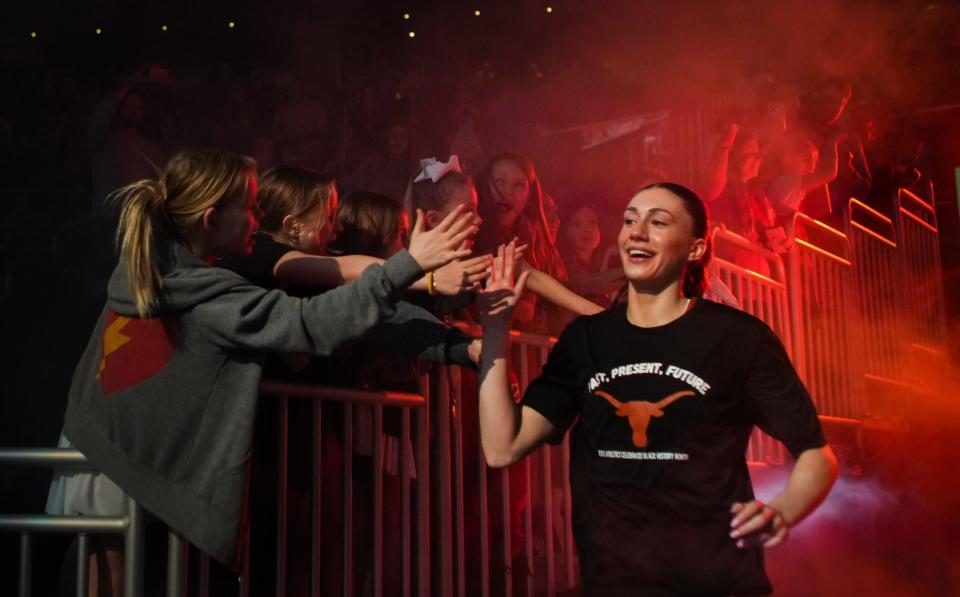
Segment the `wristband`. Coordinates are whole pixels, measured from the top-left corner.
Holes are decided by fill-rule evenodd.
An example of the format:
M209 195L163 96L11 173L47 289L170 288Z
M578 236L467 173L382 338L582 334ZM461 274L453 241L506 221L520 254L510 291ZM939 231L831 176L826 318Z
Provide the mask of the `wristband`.
M426 285L427 291L430 296L437 296L437 291L434 282L434 273L435 272L431 271L426 273Z

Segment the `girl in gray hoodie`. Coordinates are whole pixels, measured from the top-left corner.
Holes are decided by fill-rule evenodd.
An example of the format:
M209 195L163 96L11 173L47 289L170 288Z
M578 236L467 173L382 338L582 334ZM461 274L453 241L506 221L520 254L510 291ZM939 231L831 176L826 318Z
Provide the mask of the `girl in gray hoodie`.
M266 351L329 353L340 343L356 338L392 314L404 288L426 273L471 253L465 241L477 232L474 221L457 210L429 232L418 217L409 246L380 265L370 265L358 280L312 298L294 298L279 290L266 290L225 269L211 266L217 256L249 253L260 215L257 203L256 166L252 159L218 151L185 150L171 157L158 180L138 181L114 193L123 206L118 231L121 259L110 280L106 304L72 379L61 444L78 448L102 474L59 475L54 481L47 511L52 514L121 515L124 493L225 566L237 567L237 544L262 362ZM105 543L94 550L103 567L104 557L115 595L120 593L122 564L118 546Z

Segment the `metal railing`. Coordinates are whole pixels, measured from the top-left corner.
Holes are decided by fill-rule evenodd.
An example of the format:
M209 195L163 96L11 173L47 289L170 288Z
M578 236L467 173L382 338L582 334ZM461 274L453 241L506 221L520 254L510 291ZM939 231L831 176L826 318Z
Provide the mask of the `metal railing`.
M847 234L855 267L857 305L860 311L864 339L863 352L864 373L872 379L898 383L908 382L907 368L902 366L904 354L904 317L908 311L903 300L900 272L900 255L894 224L890 219L856 199L850 199L848 212L849 216Z
M711 266L716 272L720 280L730 291L737 300L741 309L763 321L779 336L787 351L792 356L793 339L785 269L781 257L754 242L718 226L710 235L715 257ZM747 451L747 461L770 464L783 464L785 457L785 450L782 444L756 428L752 432ZM742 263L755 263L762 266L764 274L745 267ZM715 298L708 294L707 298Z
M20 560L18 576L18 597L27 597L31 595L32 575L32 540L34 534L77 534L77 564L76 595L87 596L87 562L90 551L90 535L115 534L122 535L124 540L124 572L123 593L125 597L139 597L143 591L144 513L136 502L128 497L126 501L126 514L113 517L99 516L0 515L0 532L20 533ZM62 449L33 449L5 448L0 450L0 466L10 466L85 469L92 468L83 455L76 450Z
M241 595L262 594L254 588L266 586L278 597L292 594L389 595L554 595L576 588L578 575L571 520L568 441L543 447L509 470L491 470L486 466L479 438L475 373L452 366L438 366L420 381L420 395L316 387L264 380L260 395L277 410L276 485L266 484L275 501L275 548L267 562L252 563L250 546L243 553ZM942 341L943 309L935 219L929 205L901 191L901 212L896 223L854 199L850 203L851 220L846 235L804 215L796 216L797 244L784 258L724 229L711 232L714 245L751 253L762 274L729 258L716 258L713 268L745 310L764 321L779 335L816 402L823 421L857 428L865 415L864 381L889 375L890 384L912 383L896 362L906 351L904 335L929 359ZM129 595L140 595L143 569L142 530L134 530L141 514L131 499L131 514L104 521L58 517L0 517L0 530L22 533L21 595L29 594L30 535L39 532L81 533L81 538L100 532L123 533L127 539ZM540 371L556 339L512 331L511 356L521 393ZM76 451L0 451L0 464L55 466L87 465ZM168 595L181 595L189 577L189 546L171 532L168 539ZM384 409L395 410L399 417L399 470L391 477L385 476ZM748 448L747 461L775 464L784 462L783 445L755 430ZM292 508L291 463L298 457L310 460L306 512ZM309 438L291 437L289 427L308 418ZM209 559L200 557L200 595L205 595ZM374 437L367 452L358 453L356 436ZM913 284L930 290L921 296L898 290ZM384 510L397 503L399 514L385 521ZM90 544L82 538L80 559L86 558ZM367 427L360 423L362 412L370 414ZM249 527L242 543L251 546ZM78 595L87 581L78 577ZM307 413L290 409L297 402Z
M900 189L897 195L897 205L896 230L900 256L900 270L903 299L910 308L911 319L908 323L908 332L914 342L924 349L946 353L946 338L944 293L936 212L933 206L908 190Z
M834 418L858 421L862 419L862 369L860 333L856 310L851 300L855 295L853 268L846 235L799 212L795 220L796 239L794 247L787 256L792 318L794 325L794 358L797 369L807 386L820 414Z
M273 574L274 595L303 594L288 587L288 557L292 552L289 537L291 514L295 524L310 524L310 548L295 546L309 554L309 595L324 595L335 591L348 597L361 592L363 578L368 580L368 595L431 595L429 431L427 402L425 396L398 392L374 392L350 389L317 387L265 380L261 385L261 397L276 398L279 411L277 440L276 555ZM400 411L400 514L399 529L390 528L388 532L399 532L400 551L390 556L402 558L399 586L384 586L384 527L383 412L386 407ZM310 435L310 514L305 521L303 513L290 512L288 469L290 462L289 446L290 400L310 399L311 430ZM362 493L369 501L365 504L359 502L353 473L361 465L355 460L354 437L356 430L355 409L370 408L372 449L370 461L370 484ZM325 411L331 402L341 403L340 421L333 421L332 426L339 437L341 488L325 488L332 471L324 459L324 451L329 448L332 435L324 430ZM324 528L324 499L341 502L339 529L330 531ZM369 551L369 567L359 568L353 557L357 542L367 539L364 544ZM324 578L324 557L338 558L341 564L338 578ZM256 584L250 561L251 549L246 549L242 577L249 579L242 594L247 596L251 583ZM354 527L356 518L370 522L367 538L361 537ZM414 471L409 465L405 448L414 444ZM416 435L411 434L411 413L416 413ZM250 545L248 528L245 544ZM421 389L429 389L425 380ZM416 516L411 527L411 513Z

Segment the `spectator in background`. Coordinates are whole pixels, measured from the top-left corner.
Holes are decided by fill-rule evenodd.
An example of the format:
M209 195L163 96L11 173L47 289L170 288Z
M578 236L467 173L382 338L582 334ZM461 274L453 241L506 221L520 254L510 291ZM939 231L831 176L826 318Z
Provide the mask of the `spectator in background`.
M729 156L721 190L717 195L704 195L705 202L709 205L714 222L723 226L728 230L758 245L766 245L765 231L773 225L773 212L758 178L762 159L759 142L756 133L740 132L725 151ZM719 257L765 275L769 275L769 267L766 260L755 252L739 249L733 249L721 244L717 249Z
M466 109L458 114L455 119L454 128L449 137L449 153L460 157L466 172L476 171L486 160L486 156L476 124L476 116L473 111Z
M477 238L478 250L484 252L493 252L498 246L518 237L521 244L528 245L525 259L533 269L538 270L561 282L567 279L566 269L552 239L544 207L543 191L532 162L524 156L513 153L502 153L495 156L477 176L478 208L483 222ZM547 334L549 329L547 308L542 304L538 305L535 293L527 293L517 306L515 318L520 329L535 333Z
M293 76L281 77L279 85L286 95L285 100L277 107L273 122L274 137L283 149L283 162L322 170L328 160L332 156L328 131L328 121L326 109L314 96L307 84L297 81Z
M262 174L271 170L279 164L281 151L275 138L266 133L255 136L252 143L251 154L258 166L258 172Z
M849 82L839 79L831 78L825 80L810 93L804 96L801 105L801 120L797 128L799 132L809 138L824 156L830 155L834 150L831 146L834 139L841 138L836 150L839 157L837 175L826 185L826 197L817 202L829 208L825 212L815 211L811 215L824 219L837 228L843 229L850 197L867 198L871 189L872 177L860 137L847 126L850 117L847 108L853 96L852 86ZM820 194L820 190L814 190L813 194Z
M417 162L413 156L411 139L412 135L411 126L398 122L388 126L384 133L381 144L347 179L344 186L352 190L363 190L373 192L390 197L404 197L411 175L417 171Z
M825 153L821 156L813 142L804 135L795 132L785 135L780 153L781 157L779 174L771 180L765 189L774 213L773 226L765 231L767 244L774 252L785 253L792 248L794 241L794 217L798 211L811 212L824 211L824 206L820 204L811 209L808 205L807 196L808 191L822 187L835 179L837 175L838 165L837 145L845 138L845 133L836 130L826 141L824 147ZM825 197L819 193L816 198L822 201Z
M140 130L144 114L144 96L138 91L149 84L167 86L174 82L168 70L153 65L139 70L115 88L107 91L94 106L88 126L88 142L90 147L93 195L93 212L97 214L108 212L104 201L109 193L132 182L156 177L163 160L163 152L157 143L142 136Z
M605 307L610 305L610 295L618 290L624 282L622 267L617 266L608 269L600 261L601 255L597 252L601 242L599 218L594 208L589 204L582 202L576 202L565 208L560 220L560 227L557 245L568 271L570 288L598 305Z

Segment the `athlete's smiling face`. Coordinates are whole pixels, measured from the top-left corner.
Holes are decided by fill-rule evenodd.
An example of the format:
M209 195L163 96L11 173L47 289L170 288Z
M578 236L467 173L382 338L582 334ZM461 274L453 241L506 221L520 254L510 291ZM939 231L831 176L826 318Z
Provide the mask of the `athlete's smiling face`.
M624 213L624 221L618 240L625 277L635 286L657 290L682 279L687 264L702 257L706 248L706 241L693 235L694 221L681 198L663 188L652 188L640 192L629 203Z

